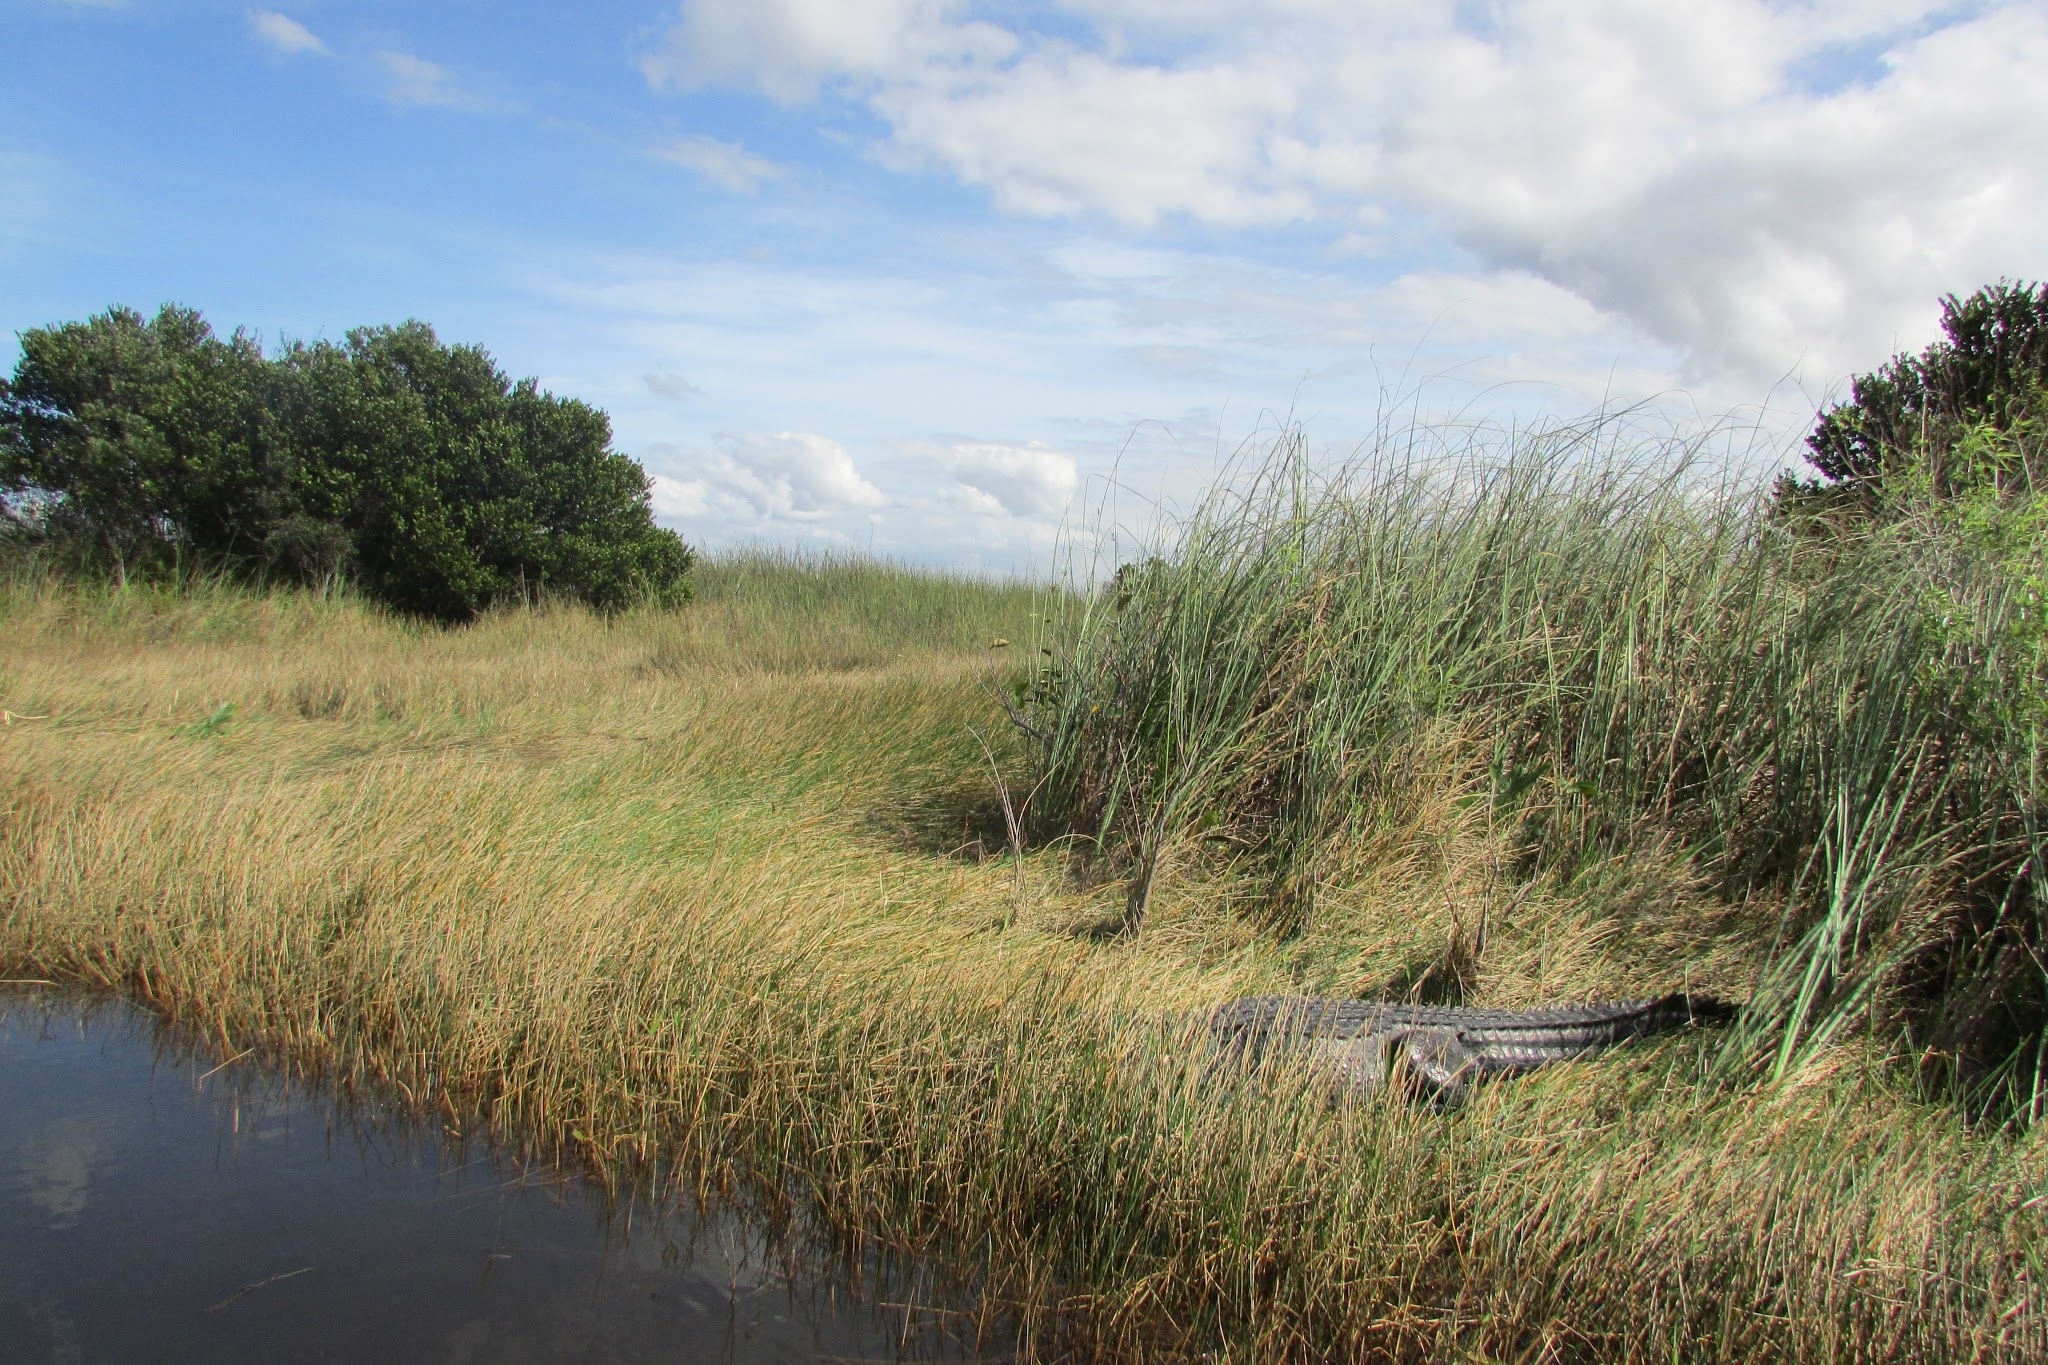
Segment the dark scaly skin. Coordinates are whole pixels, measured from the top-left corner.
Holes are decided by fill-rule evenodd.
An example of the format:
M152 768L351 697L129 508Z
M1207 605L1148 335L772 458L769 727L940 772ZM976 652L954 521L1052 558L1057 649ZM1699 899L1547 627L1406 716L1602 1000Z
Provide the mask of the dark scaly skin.
M1736 1007L1710 997L1673 994L1658 998L1527 1009L1505 1009L1427 1006L1316 997L1248 997L1221 1006L1210 1018L1209 1031L1224 1050L1253 1061L1287 1044L1306 1048L1315 1066L1348 1088L1369 1093L1380 1088L1392 1066L1404 1061L1407 1074L1436 1104L1455 1103L1475 1078L1517 1074L1554 1062L1591 1054L1638 1037L1727 1022L1737 1014Z

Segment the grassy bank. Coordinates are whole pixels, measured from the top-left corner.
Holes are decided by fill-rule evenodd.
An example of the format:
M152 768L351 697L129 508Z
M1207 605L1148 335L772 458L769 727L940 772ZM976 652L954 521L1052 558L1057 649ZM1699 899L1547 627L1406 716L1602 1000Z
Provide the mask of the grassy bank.
M1464 919L1439 951L1366 988L1508 998L1689 981L1749 1002L1739 1054L1781 1079L1858 1033L1915 1054L1925 1083L1979 1115L2025 1122L2048 1110L2048 837L2048 633L2039 608L2047 563L2030 504L1959 510L1944 498L1902 495L1871 519L1827 527L1790 525L1759 489L1717 477L1686 440L1647 442L1617 421L1530 431L1497 451L1470 443L1443 461L1381 455L1326 472L1287 452L1210 501L1103 592L1065 598L1056 647L1020 696L1020 722L1039 742L1031 824L1042 837L1069 833L1126 880L1125 929L1143 930L1160 877L1206 869L1231 887L1241 912L1280 936L1353 924L1363 945L1389 938L1374 892L1418 848L1437 848L1453 869ZM1547 980L1599 928L1610 938L1605 974L1582 962Z
M1259 989L1421 990L1451 974L1470 1000L1558 999L1691 985L1748 994L1783 906L1732 902L1676 852L1522 867L1489 785L1527 765L1494 749L1484 711L1411 728L1400 783L1312 874L1314 912L1275 924L1271 847L1242 831L1204 852L1199 818L1131 851L1050 837L1011 855L995 772L1023 805L1042 757L1006 723L988 684L1023 680L1014 656L1041 638L1072 671L1087 637L1057 598L874 566L750 559L704 567L697 602L677 614L500 613L456 633L400 624L347 599L15 584L0 616L0 705L18 717L0 733L0 975L87 980L138 996L241 1047L261 1042L343 1076L382 1080L458 1128L488 1121L610 1173L647 1160L809 1220L850 1244L927 1257L1024 1322L1033 1349L1089 1357L1564 1359L2036 1359L2048 1352L2048 1152L2043 1129L1968 1128L1953 1105L1926 1100L1877 1038L1841 1036L1777 1081L1724 1073L1705 1041L1683 1039L1487 1089L1455 1115L1326 1103L1304 1076L1282 1073L1222 1091L1137 1021ZM1130 914L1133 857L1149 878L1140 934L1105 934Z

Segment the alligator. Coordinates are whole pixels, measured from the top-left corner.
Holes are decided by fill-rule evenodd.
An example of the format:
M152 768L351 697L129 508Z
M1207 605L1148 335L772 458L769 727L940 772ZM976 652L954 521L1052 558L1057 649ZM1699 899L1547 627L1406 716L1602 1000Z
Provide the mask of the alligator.
M1711 997L1674 993L1662 997L1526 1009L1431 1006L1306 996L1247 997L1224 1004L1208 1018L1208 1033L1227 1055L1254 1062L1290 1044L1304 1049L1313 1068L1351 1094L1368 1095L1381 1090L1390 1079L1435 1107L1449 1107L1464 1099L1471 1081L1488 1076L1520 1074L1551 1063L1591 1054L1638 1037L1727 1022L1737 1015L1737 1007Z

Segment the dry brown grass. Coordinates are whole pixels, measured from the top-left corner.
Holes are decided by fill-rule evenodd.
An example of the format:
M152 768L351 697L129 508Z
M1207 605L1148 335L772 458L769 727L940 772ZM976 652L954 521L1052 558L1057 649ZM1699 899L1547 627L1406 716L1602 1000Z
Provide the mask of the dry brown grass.
M1356 846L1310 934L1283 943L1232 913L1232 887L1195 856L1163 881L1142 939L1112 942L1084 932L1121 913L1121 888L1079 882L1057 849L1009 859L975 726L1019 773L983 688L991 636L1028 639L1030 595L861 568L713 565L702 601L673 617L515 612L452 634L404 627L346 601L16 588L0 615L0 708L33 717L0 730L0 975L66 977L133 994L238 1048L258 1043L345 1078L381 1081L455 1127L487 1122L608 1175L653 1160L713 1191L793 1214L848 1246L922 1256L1023 1324L1033 1352L1140 1359L2038 1359L2048 1356L2048 1152L2043 1138L1967 1132L1949 1111L1917 1102L1856 1048L1783 1088L1733 1088L1704 1078L1702 1043L1683 1041L1488 1089L1456 1115L1327 1103L1296 1073L1221 1088L1150 1020L1251 989L1374 987L1431 962L1491 904L1473 997L1515 1001L1740 981L1752 937L1646 856L1608 888L1640 909L1620 918L1515 892L1467 803L1455 744L1419 756L1402 818Z

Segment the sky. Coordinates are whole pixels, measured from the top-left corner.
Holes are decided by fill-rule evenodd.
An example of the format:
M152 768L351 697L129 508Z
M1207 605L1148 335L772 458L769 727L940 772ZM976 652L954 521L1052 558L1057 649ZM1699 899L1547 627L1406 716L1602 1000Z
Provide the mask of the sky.
M0 0L0 363L12 370L22 329L175 300L274 344L414 317L612 415L617 444L649 469L657 515L696 544L848 548L986 572L1040 570L1107 488L1135 507L1185 507L1232 459L1292 423L1318 459L1340 460L1400 420L1521 426L1622 405L1744 433L1742 459L1781 463L1848 377L1934 339L1941 295L2048 272L2048 3L1934 4L1902 0L653 0L410 0Z

